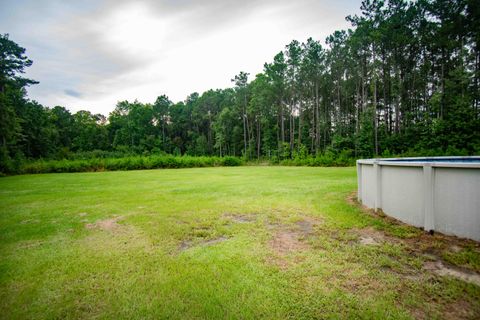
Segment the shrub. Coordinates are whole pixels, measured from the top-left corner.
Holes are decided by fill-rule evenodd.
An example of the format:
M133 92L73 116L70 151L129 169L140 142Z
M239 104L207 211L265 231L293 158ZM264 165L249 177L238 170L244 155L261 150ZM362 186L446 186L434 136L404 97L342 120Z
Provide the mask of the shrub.
M209 167L216 166L238 166L244 164L238 157L223 157L225 158L203 156L199 157L187 156L159 155L143 156L129 156L121 157L103 158L101 153L100 158L89 158L82 154L82 157L72 159L54 160L38 160L22 163L17 170L11 170L10 173L40 173L102 171L107 170L111 171L122 170L130 170L151 169L174 168Z
M222 162L223 166L238 166L242 165L242 160L236 157L228 156L222 159Z

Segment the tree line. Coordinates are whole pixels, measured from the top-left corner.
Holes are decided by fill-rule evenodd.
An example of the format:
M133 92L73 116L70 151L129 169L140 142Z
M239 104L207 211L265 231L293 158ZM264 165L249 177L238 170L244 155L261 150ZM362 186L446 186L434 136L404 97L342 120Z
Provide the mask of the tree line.
M250 79L249 73L241 72L232 78L232 88L209 90L201 94L192 93L183 101L175 103L163 94L152 103L120 101L108 117L82 110L73 114L63 106L47 107L26 98L26 87L37 83L20 75L33 62L25 56L25 49L10 40L8 34L0 35L0 170L6 171L9 163L25 159L48 158L66 158L69 154L98 150L142 154L154 154L240 156L246 159L267 158L284 159L329 153L357 158L406 153L425 154L473 154L480 151L480 2L476 0L398 0L378 1L364 0L361 5L361 14L346 17L352 27L347 30L336 31L326 39L325 44L311 38L302 43L294 39L269 62L264 64L263 72Z

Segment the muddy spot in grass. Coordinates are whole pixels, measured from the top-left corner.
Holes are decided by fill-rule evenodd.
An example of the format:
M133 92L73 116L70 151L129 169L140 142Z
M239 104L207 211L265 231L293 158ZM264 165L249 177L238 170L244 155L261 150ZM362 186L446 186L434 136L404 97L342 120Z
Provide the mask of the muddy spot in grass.
M358 197L357 192L353 192L349 194L346 199L347 203L354 206L358 206L359 204L357 197Z
M379 245L379 242L378 242L373 238L369 236L363 236L359 238L359 243L363 245Z
M179 251L184 251L188 249L192 246L192 242L190 241L185 240L181 242L178 248Z
M394 243L402 245L409 254L422 257L429 259L439 260L448 258L448 262L462 268L469 269L480 274L480 266L477 262L480 256L480 243L473 240L459 238L454 236L445 235L438 232L432 234L404 223L386 215L380 209L378 213L371 209L367 208L357 201L356 192L352 192L346 199L346 202L358 208L365 214L379 220L380 220L388 226L382 236L379 230L376 234L380 236L365 235L357 232L361 243L367 245L371 245L375 242L383 242Z
M353 192L347 196L346 201L349 204L353 206L361 208L363 212L373 216L377 215L374 210L369 208L358 201L357 192ZM379 216L383 216L384 217L383 213L380 210L379 214L380 212Z
M299 233L292 231L279 231L270 242L270 245L274 252L280 255L285 255L291 252L296 251L302 251L308 248L307 244L299 240Z
M429 261L424 264L423 269L434 273L439 276L445 277L443 276L451 277L470 283L480 286L480 274L474 272L469 270L465 270L455 267L446 265L442 261L438 260L436 261Z
M272 230L280 228L282 225L278 222L266 222L265 225L267 229Z
M306 245L300 241L304 239L313 233L313 228L316 222L312 219L305 218L305 219L300 220L291 225L287 225L276 222L268 222L266 226L270 229L276 230L273 240L271 242L272 248L292 248L292 249L304 247Z
M297 230L286 229L278 230L269 242L270 247L274 254L266 259L268 262L277 266L282 269L286 269L293 264L300 263L302 260L301 256L295 255L297 253L304 252L310 248L309 244L303 241L309 232L300 230L297 225Z
M223 242L229 239L228 237L224 236L214 238L210 239L206 239L202 241L198 242L191 240L185 240L180 243L178 250L180 251L184 251L191 248L195 246L208 246L215 245L215 244Z
M460 246L456 245L451 245L449 248L452 252L457 253L461 252L462 250L462 248Z
M94 223L92 223L86 224L86 228L89 229L99 229L105 231L112 231L117 229L121 226L117 223L123 218L121 217L116 217L112 218L103 220L99 220Z
M270 246L276 254L283 256L291 252L303 251L309 248L308 242L303 241L314 233L314 226L319 222L314 219L306 218L296 222L293 227L283 226L279 224L272 224L268 225L272 228L281 229L276 231L273 238L270 242Z
M383 289L383 285L381 281L375 277L371 277L363 275L357 275L353 274L348 270L344 270L343 275L334 275L335 279L332 279L331 282L333 287L339 287L358 296L365 297L370 297L374 295Z
M448 304L444 306L444 310L442 315L443 319L478 319L480 312L479 310L473 311L472 306L468 301L462 300L458 300Z
M256 221L256 214L238 214L230 213L226 213L222 216L234 222L235 223L247 223Z
M308 220L300 220L302 221L298 221L296 224L299 229L300 233L305 236L307 236L313 233L313 227L314 223L312 221Z
M441 309L441 318L438 314L436 318L449 320L458 319L478 319L480 311L473 308L471 303L462 299L460 299L443 305ZM410 312L414 319L422 319L420 320L429 319L433 319L432 314L423 309L418 308L414 309L411 309Z
M201 243L202 245L207 246L213 245L227 240L229 238L225 236L221 236L216 238L207 240Z
M277 266L284 270L294 264L300 263L303 260L302 257L295 254L307 251L310 247L308 243L304 241L309 235L313 233L313 223L303 220L295 223L295 229L290 229L282 228L274 233L273 238L270 240L269 245L273 252L273 255L267 258L268 262Z
M387 272L391 274L393 274L402 279L412 281L418 281L422 279L423 278L423 274L417 270L413 268L406 265L396 266L395 266L384 265L379 268L384 272Z

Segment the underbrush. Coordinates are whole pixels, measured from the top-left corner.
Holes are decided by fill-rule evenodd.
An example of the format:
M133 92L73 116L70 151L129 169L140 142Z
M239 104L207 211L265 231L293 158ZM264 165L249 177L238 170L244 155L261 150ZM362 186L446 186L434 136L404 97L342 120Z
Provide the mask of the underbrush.
M226 166L238 166L243 163L240 158L232 157L211 157L201 156L199 157L185 156L160 155L162 156L132 156L120 158L97 158L78 160L38 160L26 163L21 166L18 173L22 174L33 173L85 172L90 171L107 171L130 170L153 169L205 167Z
M196 156L150 155L152 156L130 156L119 158L102 158L80 159L46 160L37 160L31 161L18 165L18 170L9 174L59 173L64 172L114 171L153 169L188 168L201 167L237 166L244 165L254 165L260 163L270 165L297 166L317 166L321 167L344 166L351 166L355 165L355 159L338 157L336 158L329 155L321 155L314 157L308 157L301 159L287 159L283 160L271 159L267 159L246 161L242 158L230 156L222 157Z
M11 161L10 166L2 166L9 169L2 171L0 166L0 176L21 174L76 172L103 171L116 171L156 169L233 166L252 165L308 166L313 167L338 167L355 166L356 158L349 152L342 152L338 153L328 152L316 155L300 154L295 154L291 157L273 157L248 160L244 158L231 156L220 157L216 156L177 156L165 154L143 155L133 155L118 153L98 152L82 153L71 155L67 158L61 160L49 159ZM384 152L381 157L419 156L419 154L413 153L398 155L392 155ZM434 156L445 155L440 152Z
M49 173L76 172L113 171L139 170L150 169L162 169L183 168L206 167L234 166L263 164L270 165L299 166L320 166L324 167L339 166L351 166L355 165L355 159L344 157L335 157L331 155L322 155L299 158L279 160L275 158L268 159L252 160L248 161L239 157L227 156L223 157L209 156L189 156L155 155L144 156L138 155L118 157L105 157L84 158L78 157L60 160L44 159L26 161L16 164L15 169L7 173L10 174L26 174Z
M310 156L303 158L286 159L279 161L279 164L287 166L311 166L316 167L314 166L325 167L335 167L354 166L357 159L346 157L336 157L327 154L325 155Z
M105 151L101 150L63 154L63 158L43 159L25 159L25 157L10 158L0 157L0 177L8 175L42 173L78 172L99 171L116 171L171 168L213 167L226 166L257 165L305 166L316 167L338 167L355 166L356 159L373 157L357 155L349 149L338 152L330 150L314 155L309 154L305 147L290 153L289 145L285 145L285 152L266 157L255 159L247 159L243 157L227 156L222 157L214 156L192 156L186 155L182 156L163 153L147 154L135 154L128 150ZM412 150L399 154L394 154L386 150L381 154L379 158L434 156L453 156L470 155L464 150L450 149L446 151L438 150Z

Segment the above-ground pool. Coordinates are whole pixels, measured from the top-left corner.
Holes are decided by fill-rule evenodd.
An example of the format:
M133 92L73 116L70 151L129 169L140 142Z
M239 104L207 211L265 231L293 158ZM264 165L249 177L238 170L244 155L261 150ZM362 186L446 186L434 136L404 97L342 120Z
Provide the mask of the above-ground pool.
M423 228L427 231L437 231L447 234L480 241L480 156L472 157L447 157L413 158L367 159L357 160L358 198L363 205L376 210L380 209L386 214L411 225Z

